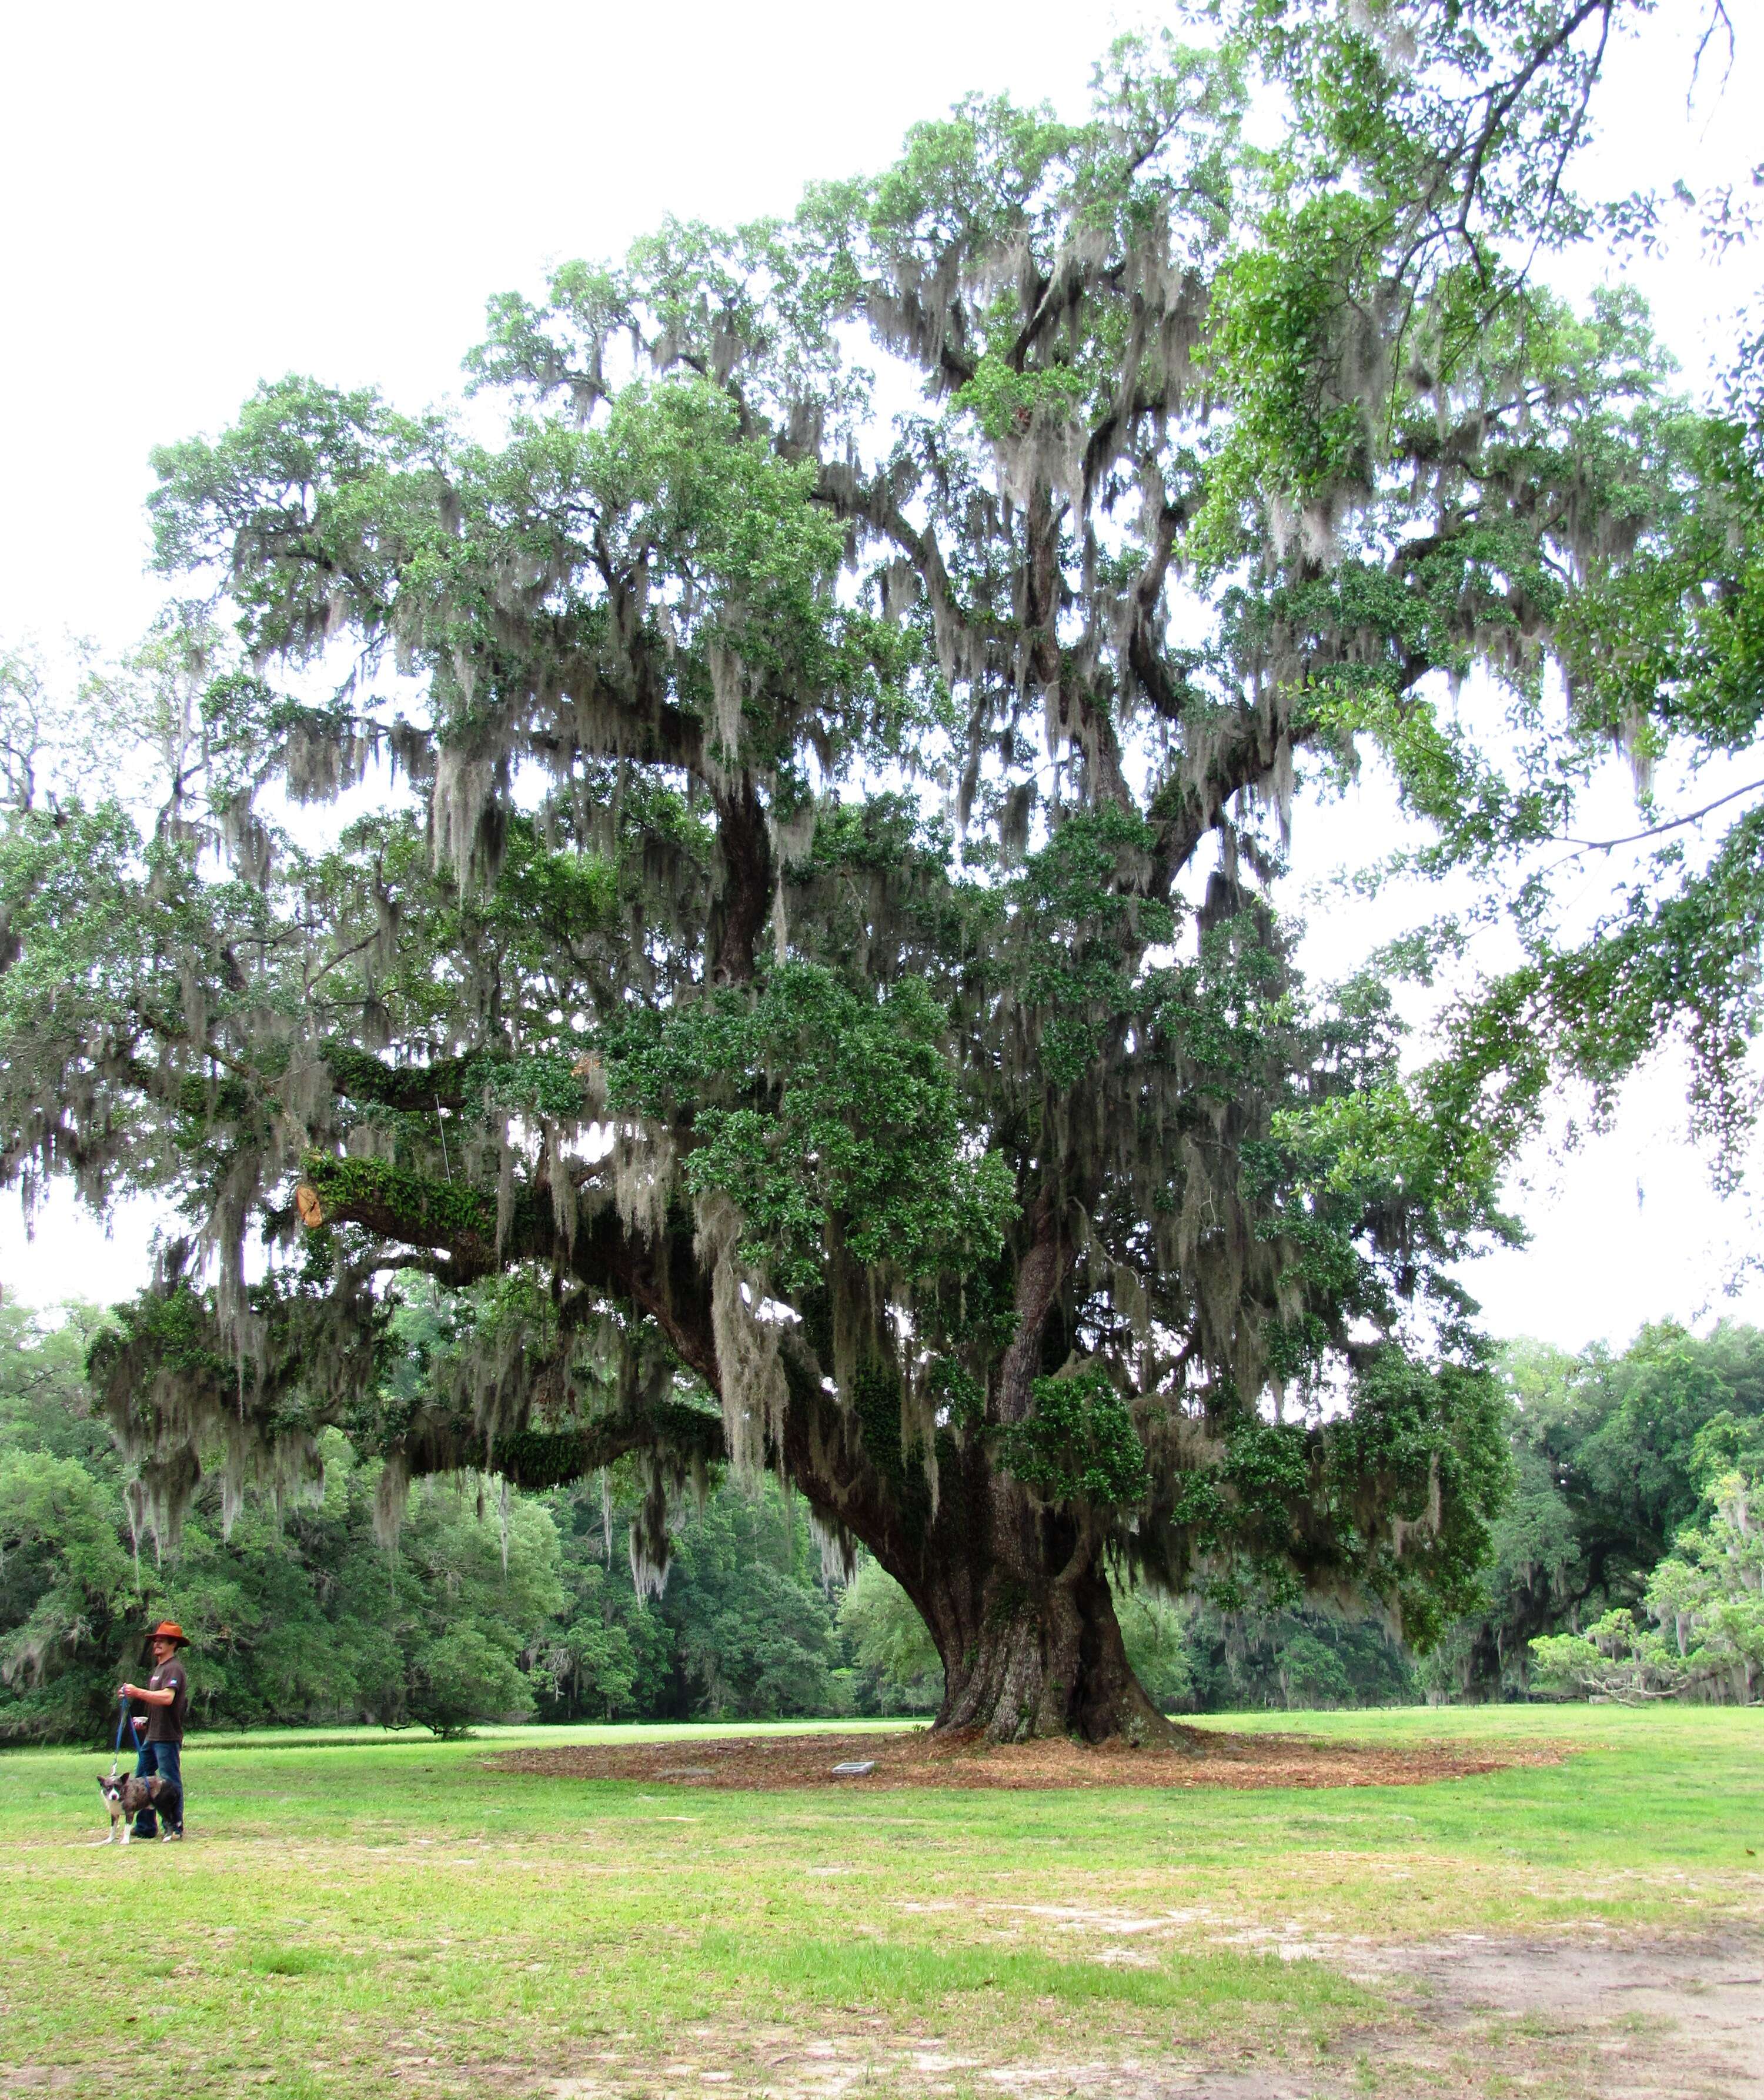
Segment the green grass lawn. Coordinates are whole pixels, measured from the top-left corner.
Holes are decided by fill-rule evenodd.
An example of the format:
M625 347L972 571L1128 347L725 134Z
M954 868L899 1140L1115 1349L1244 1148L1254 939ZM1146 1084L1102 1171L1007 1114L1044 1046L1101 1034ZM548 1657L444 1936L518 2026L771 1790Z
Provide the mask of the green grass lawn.
M99 1753L15 1751L0 1757L0 2090L298 2096L801 2089L818 2050L875 2054L850 2091L970 2089L938 2063L1106 2062L1127 2054L1222 2065L1350 2062L1402 2015L1385 1992L1347 1980L1342 1954L1354 1943L1605 1929L1656 1937L1755 1927L1764 1906L1764 1716L1756 1711L1510 1709L1233 1719L1373 1740L1552 1739L1575 1747L1566 1762L1426 1787L1304 1791L717 1793L511 1776L482 1767L486 1747L661 1731L488 1731L463 1744L340 1732L192 1740L186 1754L191 1841L183 1846L104 1847Z

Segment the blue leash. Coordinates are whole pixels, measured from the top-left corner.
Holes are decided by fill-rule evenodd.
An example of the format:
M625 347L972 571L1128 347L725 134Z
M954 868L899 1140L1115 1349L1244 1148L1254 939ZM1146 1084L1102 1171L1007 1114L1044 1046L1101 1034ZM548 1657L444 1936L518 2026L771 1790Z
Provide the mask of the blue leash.
M117 1763L122 1754L126 1736L130 1736L130 1748L138 1750L139 1743L133 1738L133 1724L129 1711L129 1701L125 1698L119 1700L119 1719L114 1746L112 1773L114 1776Z

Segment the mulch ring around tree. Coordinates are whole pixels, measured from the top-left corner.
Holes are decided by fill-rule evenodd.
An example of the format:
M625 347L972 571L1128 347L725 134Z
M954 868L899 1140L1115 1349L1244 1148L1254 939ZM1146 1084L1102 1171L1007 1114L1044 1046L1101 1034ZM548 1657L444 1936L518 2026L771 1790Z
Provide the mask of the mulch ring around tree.
M1188 1732L1199 1752L1112 1745L1094 1747L1065 1739L994 1745L972 1736L938 1736L917 1729L888 1733L741 1736L512 1750L484 1758L487 1768L513 1774L731 1790L955 1789L1049 1789L1077 1788L1313 1788L1416 1785L1473 1776L1519 1766L1554 1765L1568 1754L1563 1747L1542 1742L1469 1749L1441 1742L1393 1747L1289 1734ZM836 1772L840 1765L868 1768Z

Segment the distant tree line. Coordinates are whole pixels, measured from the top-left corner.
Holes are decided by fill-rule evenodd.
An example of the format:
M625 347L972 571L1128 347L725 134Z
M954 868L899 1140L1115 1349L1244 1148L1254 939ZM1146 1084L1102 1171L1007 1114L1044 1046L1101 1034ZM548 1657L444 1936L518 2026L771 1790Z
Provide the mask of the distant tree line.
M666 1586L646 1599L632 1578L631 1529L641 1518L641 1484L624 1469L544 1493L519 1493L490 1473L399 1486L334 1431L324 1432L322 1498L230 1501L221 1471L205 1482L176 1540L155 1540L108 1432L90 1414L83 1363L99 1316L77 1307L58 1321L0 1309L0 1734L13 1739L91 1740L105 1728L113 1687L149 1617L177 1616L196 1647L194 1721L203 1727L359 1720L451 1732L488 1719L745 1718L934 1712L943 1692L936 1649L906 1595L867 1557L852 1573L822 1555L803 1507L773 1483L713 1483L680 1524ZM1764 1683L1758 1479L1764 1471L1764 1334L1724 1325L1701 1340L1673 1326L1647 1329L1621 1354L1515 1345L1506 1358L1515 1485L1484 1577L1488 1605L1418 1661L1380 1623L1241 1597L1175 1606L1142 1588L1122 1595L1120 1617L1136 1674L1166 1712L1553 1695L1757 1699Z
M1494 1528L1486 1611L1461 1621L1423 1666L1427 1683L1438 1695L1491 1697L1572 1694L1624 1697L1671 1694L1752 1702L1764 1693L1764 1554L1755 1516L1764 1470L1764 1333L1723 1322L1702 1339L1670 1323L1646 1327L1621 1355L1597 1345L1575 1357L1537 1343L1515 1343L1505 1354L1515 1480L1506 1511Z

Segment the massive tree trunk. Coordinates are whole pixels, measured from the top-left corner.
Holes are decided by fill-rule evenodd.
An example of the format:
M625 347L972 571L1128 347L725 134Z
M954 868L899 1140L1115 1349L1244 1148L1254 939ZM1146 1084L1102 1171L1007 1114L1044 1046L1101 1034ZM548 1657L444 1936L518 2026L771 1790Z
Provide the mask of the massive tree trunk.
M1127 1660L1109 1583L1091 1544L1069 1515L1036 1507L1025 1490L1007 1477L992 1473L979 1496L966 1495L933 1526L905 1585L926 1621L944 1665L946 1688L937 1729L978 1732L996 1742L1071 1735L1094 1743L1118 1738L1133 1745L1187 1745L1191 1738L1161 1714L1140 1683ZM975 1453L970 1464L983 1468L984 1454Z
M845 1413L800 1361L790 1366L792 1405L786 1432L786 1467L823 1523L844 1526L902 1585L924 1620L944 1666L946 1691L936 1729L977 1732L1000 1743L1059 1736L1193 1749L1197 1739L1161 1714L1130 1666L1095 1536L1072 1511L1044 1507L996 1462L991 1440L938 1433L934 1494L922 1453L902 1449L897 1405Z
M1192 1737L1162 1714L1140 1685L1127 1657L1107 1580L1100 1569L1089 1566L1074 1579L1043 1573L1028 1583L996 1564L986 1568L970 1568L927 1587L923 1608L944 1664L946 1692L935 1725L938 1730L977 1731L999 1742L1065 1735L1096 1743L1118 1738L1133 1745L1190 1746Z
M940 1454L938 1507L903 1569L893 1569L925 1619L944 1665L946 1690L938 1728L979 1731L999 1742L1061 1735L1187 1747L1193 1739L1158 1712L1129 1665L1107 1578L1099 1564L1100 1542L1088 1517L1069 1507L1048 1508L998 1463L996 1442L983 1437ZM998 1365L989 1407L995 1426L1020 1422L1033 1408L1032 1380L1045 1352L1044 1333L1074 1253L1058 1206L1044 1196L1031 1208L1031 1240L1017 1275L1017 1331Z

